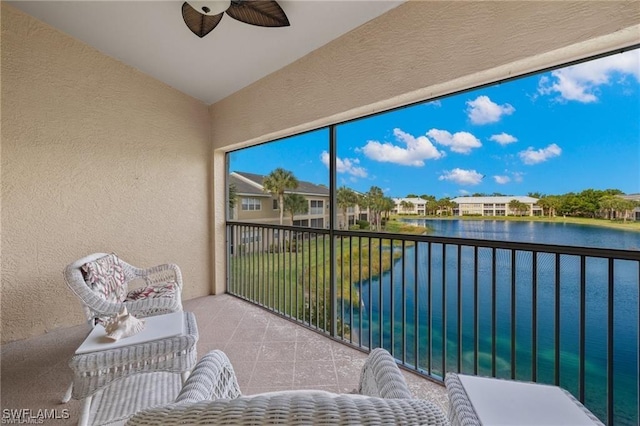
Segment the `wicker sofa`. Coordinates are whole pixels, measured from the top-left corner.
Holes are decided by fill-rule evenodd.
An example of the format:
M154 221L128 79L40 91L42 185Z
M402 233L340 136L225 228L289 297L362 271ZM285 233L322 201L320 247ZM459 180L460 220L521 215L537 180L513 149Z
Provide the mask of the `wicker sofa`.
M174 402L137 412L126 424L131 425L227 424L248 425L307 425L311 424L332 425L389 425L394 424L417 425L447 425L448 421L443 411L433 402L413 398L401 373L391 355L383 349L374 349L367 359L361 373L359 394L334 394L322 391L297 391L277 392L246 396L241 395L231 364L224 353L216 350L205 355L195 368Z

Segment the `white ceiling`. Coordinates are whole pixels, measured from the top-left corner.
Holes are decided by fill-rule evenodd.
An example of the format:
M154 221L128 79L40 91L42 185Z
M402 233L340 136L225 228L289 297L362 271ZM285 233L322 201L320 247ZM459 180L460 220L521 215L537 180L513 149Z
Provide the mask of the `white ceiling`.
M201 40L185 26L181 13L182 1L50 1L14 1L8 3L110 56L119 60L167 84L208 104L213 103L281 68L334 39L401 4L405 0L347 0L340 1L280 0L279 4L288 16L291 26L282 28L264 28L245 24L225 15L219 25Z

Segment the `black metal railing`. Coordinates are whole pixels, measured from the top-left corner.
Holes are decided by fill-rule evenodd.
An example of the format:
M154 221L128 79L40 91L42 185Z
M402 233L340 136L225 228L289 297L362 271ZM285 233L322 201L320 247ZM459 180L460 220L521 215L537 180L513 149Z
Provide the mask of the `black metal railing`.
M382 346L390 351L400 364L432 379L442 381L447 371L548 383L565 387L607 424L639 424L640 320L640 252L619 250L497 241L305 228L231 222L227 226L228 250L228 292L363 350Z

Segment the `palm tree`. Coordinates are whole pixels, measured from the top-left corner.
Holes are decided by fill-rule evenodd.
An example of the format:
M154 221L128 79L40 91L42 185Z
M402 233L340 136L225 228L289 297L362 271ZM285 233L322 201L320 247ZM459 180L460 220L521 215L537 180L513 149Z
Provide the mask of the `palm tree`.
M549 217L556 216L556 213L561 204L561 197L554 195L548 195L550 196L545 196L539 199L537 204L545 210L546 210Z
M283 225L284 203L284 194L287 189L293 189L297 188L299 183L292 172L281 168L277 168L263 179L263 185L264 191L278 197L279 221L280 225Z
M381 211L385 213L386 220L388 220L390 216L390 214L395 207L395 201L390 197L384 197L381 201ZM414 205L411 202L412 206Z
M380 230L380 215L383 210L383 199L385 198L382 189L376 186L372 186L368 192L364 196L364 203L369 209L372 215L373 219L372 223L376 224L375 225L375 230Z
M406 212L407 210L412 211L414 207L414 205L412 202L404 200L403 199L400 203L400 207L402 208L403 212Z
M514 199L510 201L508 205L510 210L516 213L517 215L522 216L529 208L526 204L516 199Z
M355 206L358 202L358 196L354 191L349 188L343 186L338 188L336 196L337 200L337 205L340 209L342 213L342 217L344 222L341 222L341 229L344 229L348 223L347 212L347 208Z
M607 209L610 211L609 218L613 220L615 215L614 216L614 212L618 212L622 213L624 223L629 218L629 213L635 208L637 204L633 201L624 199L618 196L614 195L606 195L599 200L599 204L601 208Z
M599 203L602 210L603 209L608 210L608 215L609 219L614 220L616 210L618 210L619 206L619 197L608 195L601 198Z
M291 220L292 226L294 221L294 216L297 214L302 214L307 213L309 208L309 204L306 198L299 194L289 194L284 197L284 210L288 212L291 216Z
M438 202L434 199L428 199L426 203L426 214L429 215L435 215L438 208Z
M453 208L457 207L456 206L456 203L452 201L449 197L445 197L437 201L438 206L442 213L443 209L446 213L445 217L446 216L452 216L453 214Z

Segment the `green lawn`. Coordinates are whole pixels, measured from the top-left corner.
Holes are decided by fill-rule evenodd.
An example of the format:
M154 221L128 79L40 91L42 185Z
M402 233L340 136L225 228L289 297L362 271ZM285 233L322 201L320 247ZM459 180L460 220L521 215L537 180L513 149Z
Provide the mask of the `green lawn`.
M251 251L246 249L230 258L230 275L232 292L291 316L308 320L315 315L315 320L324 325L323 313L329 297L330 239L321 237L298 241L297 250L276 252ZM382 235L374 237L351 237L341 238L336 246L338 297L346 302L350 300L356 305L360 303L359 294L356 283L377 277L390 269L393 260L402 257L401 251L390 249L392 242ZM320 312L309 313L309 306L319 306ZM400 242L394 242L394 247L400 247Z

